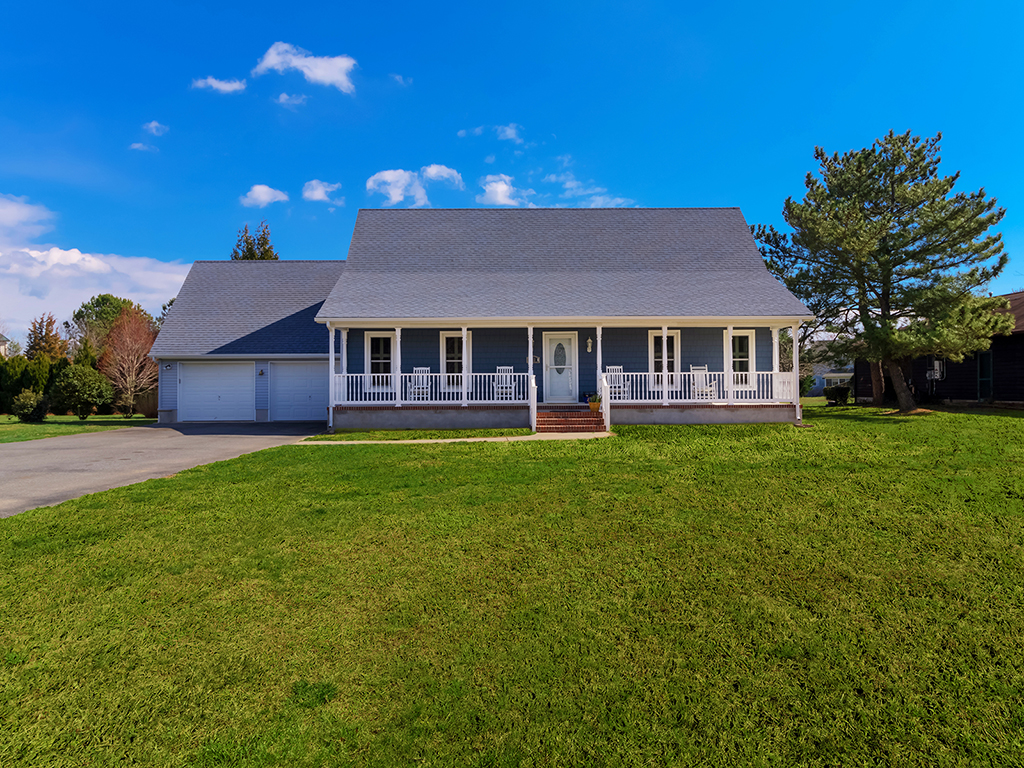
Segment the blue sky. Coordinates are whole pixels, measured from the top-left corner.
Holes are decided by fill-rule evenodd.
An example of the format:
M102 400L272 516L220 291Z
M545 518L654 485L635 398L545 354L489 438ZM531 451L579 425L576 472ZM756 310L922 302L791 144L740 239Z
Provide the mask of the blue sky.
M838 152L865 147L891 129L928 136L943 132L943 173L961 172L960 190L986 189L1008 212L1000 227L1012 262L992 289L1000 293L1024 287L1024 165L1021 148L1024 64L1019 52L1024 9L1018 3L734 4L728 6L672 2L417 3L84 5L80 3L8 4L0 52L0 320L16 339L42 311L66 320L83 300L105 291L135 299L153 311L175 294L192 260L227 258L241 226L266 218L283 259L343 259L359 207L446 207L537 205L739 206L750 223L780 224L784 198L801 196L816 144Z

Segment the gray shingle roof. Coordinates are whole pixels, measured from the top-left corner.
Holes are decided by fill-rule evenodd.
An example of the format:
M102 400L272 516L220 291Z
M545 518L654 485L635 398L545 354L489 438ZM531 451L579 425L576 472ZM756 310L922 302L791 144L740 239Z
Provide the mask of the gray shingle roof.
M232 355L327 354L327 332L313 321L325 298L337 282L345 265L344 261L284 261L198 261L194 263L165 321L151 352L154 357L168 358L196 355Z
M739 208L667 209L475 209L359 210L344 275L316 316L327 319L522 317L808 317L812 314L767 271Z

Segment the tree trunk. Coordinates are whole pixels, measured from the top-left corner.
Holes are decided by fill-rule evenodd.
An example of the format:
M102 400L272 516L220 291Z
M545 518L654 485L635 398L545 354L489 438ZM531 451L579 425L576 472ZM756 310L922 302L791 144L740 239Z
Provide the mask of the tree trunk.
M882 365L880 361L868 361L871 376L872 388L872 405L876 407L881 407L884 403L884 379L882 369Z
M902 368L898 362L890 359L885 359L883 362L889 372L898 401L900 411L908 412L916 408L916 403L914 398L907 385Z

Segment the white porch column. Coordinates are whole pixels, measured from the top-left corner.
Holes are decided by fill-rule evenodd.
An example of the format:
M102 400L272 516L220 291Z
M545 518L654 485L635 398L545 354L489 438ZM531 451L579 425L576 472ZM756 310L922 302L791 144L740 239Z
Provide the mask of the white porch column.
M772 373L779 373L780 359L779 334L780 328L775 327L771 327L772 341Z
M600 381L603 370L603 357L602 334L603 329L601 325L596 327L597 343L596 359L597 377L597 384L600 388Z
M531 397L534 397L533 405L534 413L536 408L535 397L536 394L533 388L534 362L533 364L534 352L534 329L531 325L527 327L528 339L528 355L526 373L527 371L527 387L531 392ZM535 430L535 422L531 427Z
M392 363L392 373L395 389L396 408L402 406L401 353L401 327L395 327L395 346Z
M725 345L725 383L727 400L729 405L732 405L734 400L734 390L735 378L733 370L733 326L727 326Z
M793 401L795 406L796 418L798 422L802 420L802 416L800 402L800 382L799 359L799 344L798 339L799 325L792 325L791 330L793 345L793 384L794 388Z
M667 359L668 355L667 344L668 333L667 329L667 325L662 325L662 403L663 407L668 406L669 390Z
M348 329L344 327L341 331L341 374L347 374L347 337Z
M467 346L468 340L468 328L464 325L461 329L462 334L461 377L462 386L461 397L461 403L462 407L468 407L467 396L467 358L468 350Z
M344 327L341 331L341 347L340 351L341 361L341 374L347 374L347 337L348 329ZM348 398L348 384L347 375L342 380L341 402L347 402Z
M329 428L333 428L333 415L335 400L335 350L334 352L336 334L334 329L329 322L326 325L329 335L329 403L328 424Z
M534 351L533 326L527 326L528 340L528 357L526 370L528 375L528 377L534 373L534 362L533 364Z

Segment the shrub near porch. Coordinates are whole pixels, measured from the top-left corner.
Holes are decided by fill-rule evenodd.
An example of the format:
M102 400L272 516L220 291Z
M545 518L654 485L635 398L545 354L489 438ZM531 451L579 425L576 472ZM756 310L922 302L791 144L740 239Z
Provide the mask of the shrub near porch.
M831 764L1014 764L1021 754L1021 697L1024 686L1024 471L1024 420L1010 415L931 414L900 419L869 409L807 408L810 429L776 426L621 428L621 438L581 442L279 448L0 521L0 660L0 763L9 764L146 762L161 765L486 764L490 765Z

